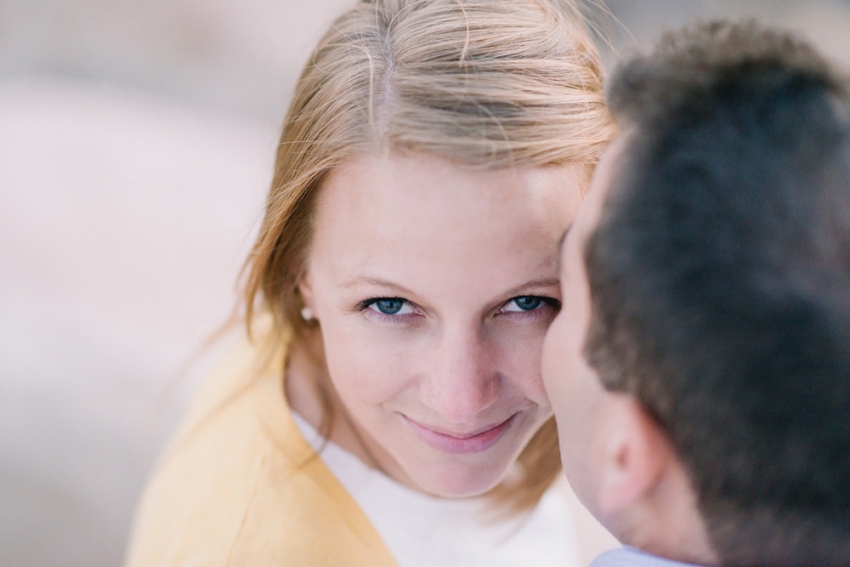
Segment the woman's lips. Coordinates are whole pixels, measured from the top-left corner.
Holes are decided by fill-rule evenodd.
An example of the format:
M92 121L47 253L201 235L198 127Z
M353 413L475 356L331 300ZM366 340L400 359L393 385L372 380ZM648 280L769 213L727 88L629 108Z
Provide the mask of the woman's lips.
M456 454L464 454L481 452L495 445L511 425L517 414L514 414L502 422L484 428L469 435L457 434L434 430L403 415L405 420L411 427L418 437L427 444L434 448L447 453Z

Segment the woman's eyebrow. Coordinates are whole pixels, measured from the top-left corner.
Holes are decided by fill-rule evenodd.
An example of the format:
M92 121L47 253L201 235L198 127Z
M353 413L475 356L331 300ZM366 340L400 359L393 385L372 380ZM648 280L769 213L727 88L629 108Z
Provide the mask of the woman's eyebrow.
M557 286L561 283L559 278L543 278L526 282L520 285L510 289L505 292L505 295L513 295L529 289Z
M360 285L379 286L395 290L397 292L404 294L413 294L413 291L405 287L387 280L365 276L351 278L341 283L340 287L348 288Z

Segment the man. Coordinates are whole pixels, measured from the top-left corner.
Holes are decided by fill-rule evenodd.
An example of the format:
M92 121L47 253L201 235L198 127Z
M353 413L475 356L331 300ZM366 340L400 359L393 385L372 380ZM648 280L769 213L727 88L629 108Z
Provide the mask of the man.
M665 38L652 55L627 62L613 80L609 99L622 131L599 164L593 186L562 247L563 309L549 331L544 351L544 380L557 416L564 468L582 502L628 547L603 555L593 565L668 565L801 566L850 565L850 98L847 87L812 49L788 36L749 24L710 23Z

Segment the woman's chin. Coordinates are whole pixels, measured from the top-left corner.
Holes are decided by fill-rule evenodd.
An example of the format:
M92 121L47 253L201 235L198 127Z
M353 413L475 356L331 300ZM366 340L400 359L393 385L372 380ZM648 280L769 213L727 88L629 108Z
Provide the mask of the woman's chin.
M412 480L420 490L438 497L447 498L469 498L483 495L499 484L506 475L511 463L492 463L482 466L472 466L454 463L437 466L433 465L419 468L410 474Z

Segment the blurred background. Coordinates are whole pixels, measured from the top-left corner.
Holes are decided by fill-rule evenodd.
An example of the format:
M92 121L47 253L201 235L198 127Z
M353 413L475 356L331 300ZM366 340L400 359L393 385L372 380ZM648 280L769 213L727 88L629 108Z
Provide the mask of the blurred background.
M204 351L201 344L226 319L236 300L234 281L260 219L278 132L297 74L325 27L351 0L0 0L0 566L113 566L121 563L134 504L148 472L204 369L226 342ZM609 0L611 16L598 24L611 41L603 50L607 64L652 40L663 29L708 16L751 16L801 32L841 66L850 70L850 0L762 1L706 0Z

